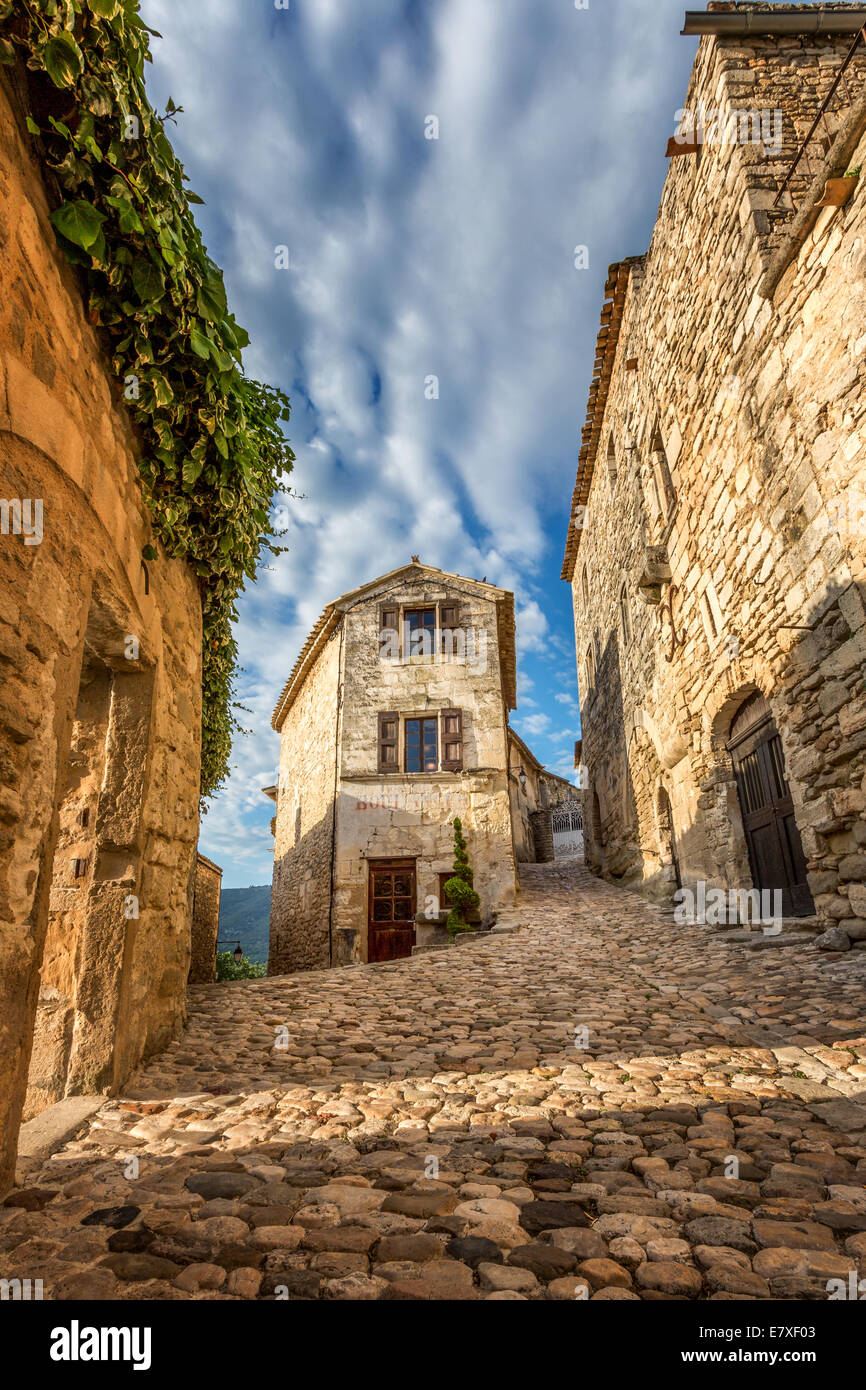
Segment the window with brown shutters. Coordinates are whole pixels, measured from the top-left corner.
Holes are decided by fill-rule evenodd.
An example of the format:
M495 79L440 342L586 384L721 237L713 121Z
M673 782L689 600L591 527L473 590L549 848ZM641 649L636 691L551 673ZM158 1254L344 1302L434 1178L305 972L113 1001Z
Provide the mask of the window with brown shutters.
M399 659L399 609L395 607L385 607L380 610L380 633L379 640L380 658L385 659Z
M460 771L463 767L463 741L462 710L447 710L442 712L441 718L442 740L442 756L441 767L443 771Z
M398 772L398 755L399 717L396 711L378 714L378 771L383 772Z
M459 658L462 653L461 638L459 634L460 618L459 604L452 602L446 602L440 605L440 643L442 655L447 658Z
M449 602L441 605L441 625L443 629L456 628L459 624L459 605L455 603Z

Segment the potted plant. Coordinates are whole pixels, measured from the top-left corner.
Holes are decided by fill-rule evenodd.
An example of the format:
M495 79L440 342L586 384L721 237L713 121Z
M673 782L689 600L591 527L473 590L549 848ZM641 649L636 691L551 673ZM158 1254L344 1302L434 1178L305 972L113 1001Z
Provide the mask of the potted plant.
M462 832L462 824L459 818L455 818L453 823L454 831L454 850L453 875L444 885L447 896L452 906L447 919L446 926L453 943L457 938L458 934L475 930L476 923L480 920L478 913L480 898L473 886L473 873L467 853L467 844Z
M841 208L847 203L851 196L858 180L860 173L860 166L848 168L844 175L826 180L824 192L819 206Z

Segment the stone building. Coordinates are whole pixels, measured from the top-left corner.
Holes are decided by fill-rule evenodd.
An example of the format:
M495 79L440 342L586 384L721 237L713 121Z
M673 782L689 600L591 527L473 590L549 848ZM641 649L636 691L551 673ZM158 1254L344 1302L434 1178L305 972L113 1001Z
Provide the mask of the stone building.
M509 729L509 774L515 854L517 862L550 862L556 857L554 844L553 811L566 805L579 813L577 818L581 819L581 791L571 783L545 769L514 730Z
M356 961L378 961L409 954L415 942L415 913L438 907L453 864L453 819L461 818L484 919L515 903L515 861L536 856L527 829L545 773L509 728L509 711L516 707L514 595L487 583L447 573L414 561L329 603L309 636L276 706L272 725L281 735L279 781L268 793L277 799L269 971L274 974Z
M842 927L825 944L866 940L866 619L863 612L866 557L866 178L866 33L866 8L718 4L688 17L685 32L703 34L682 111L676 113L668 147L671 161L649 250L610 267L562 574L572 585L582 719L582 783L587 806L587 861L598 873L666 898L678 885L780 891L783 915L811 916Z
M197 578L184 561L165 559L147 569L141 551L154 539L139 479L133 430L84 307L80 282L56 245L41 170L34 164L24 122L4 78L0 82L0 549L0 766L0 1193L12 1184L19 1124L67 1096L115 1089L144 1055L163 1047L181 1027L190 954L190 910L198 820L201 702L201 608Z
M212 983L215 978L220 911L222 869L200 853L196 853L191 930L191 956L188 983Z

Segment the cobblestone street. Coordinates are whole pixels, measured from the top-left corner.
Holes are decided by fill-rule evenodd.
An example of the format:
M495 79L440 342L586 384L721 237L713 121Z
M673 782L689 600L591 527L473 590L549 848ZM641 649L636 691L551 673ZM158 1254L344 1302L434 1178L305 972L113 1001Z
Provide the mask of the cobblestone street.
M817 951L809 941L759 950L722 939L713 928L678 926L644 900L591 878L580 866L525 866L518 930L395 963L196 988L187 1032L96 1113L84 1134L31 1173L0 1210L2 1276L43 1280L46 1298L605 1299L827 1299L829 1280L866 1276L866 950L838 956Z

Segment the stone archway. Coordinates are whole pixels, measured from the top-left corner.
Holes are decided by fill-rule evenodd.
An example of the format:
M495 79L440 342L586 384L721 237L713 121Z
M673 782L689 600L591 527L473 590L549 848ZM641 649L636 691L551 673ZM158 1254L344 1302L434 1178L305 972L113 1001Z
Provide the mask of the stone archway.
M796 818L795 802L786 768L784 730L779 728L772 702L765 694L770 685L753 677L719 691L712 706L705 710L707 776L702 783L705 820L715 876L723 886L782 891L784 915L811 915L815 909L806 879L807 866Z
M657 789L656 800L660 852L663 865L668 865L673 872L673 879L677 888L681 887L682 883L671 799L665 785L661 784Z
M672 806L666 773L661 763L655 742L643 724L636 724L629 744L628 759L643 885L653 897L666 898L679 883L679 870L676 852L676 839Z

